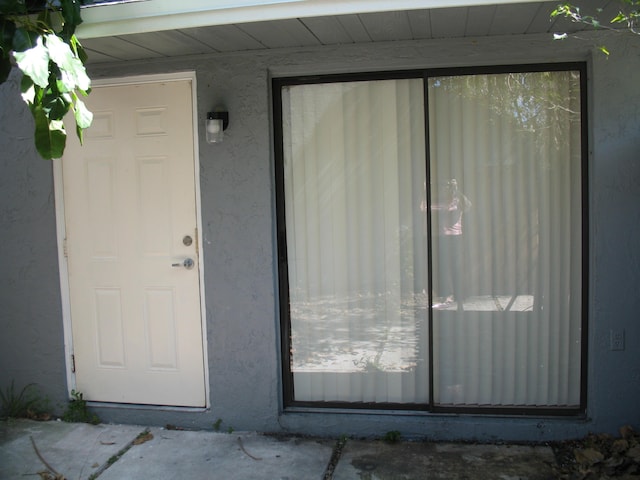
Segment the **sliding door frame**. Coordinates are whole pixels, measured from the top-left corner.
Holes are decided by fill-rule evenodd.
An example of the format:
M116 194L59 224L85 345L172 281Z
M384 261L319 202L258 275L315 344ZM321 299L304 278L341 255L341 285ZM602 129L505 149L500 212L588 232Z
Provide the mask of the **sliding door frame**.
M587 403L588 356L589 248L588 236L589 225L587 87L587 68L584 62L530 64L495 66L465 67L376 72L272 78L274 152L275 156L275 187L277 252L280 324L281 367L284 409L291 407L363 410L396 410L439 413L550 416L581 416L585 414ZM580 94L581 218L581 302L580 401L578 406L565 407L497 406L449 406L437 405L434 400L433 296L433 259L431 242L427 251L429 298L428 317L429 352L428 361L429 404L358 402L324 402L295 400L291 345L291 326L285 209L283 105L282 89L289 86L362 81L409 79L422 79L424 90L425 159L426 183L430 184L429 111L428 79L433 77L538 72L551 72L555 71L578 71L580 75ZM427 236L432 239L431 208L426 208Z

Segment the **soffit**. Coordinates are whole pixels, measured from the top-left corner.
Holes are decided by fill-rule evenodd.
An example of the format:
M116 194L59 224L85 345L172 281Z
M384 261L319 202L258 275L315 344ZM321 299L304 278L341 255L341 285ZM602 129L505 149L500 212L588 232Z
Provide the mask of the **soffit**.
M558 1L528 2L517 3L475 4L464 6L365 12L335 15L304 16L288 18L274 18L269 20L227 23L104 36L79 35L83 45L88 52L90 64L181 56L298 47L311 47L329 45L468 37L539 34L557 32L575 32L585 27L561 18L551 21L549 16ZM586 0L581 11L594 13L603 2L596 0ZM616 1L608 1L601 18L611 18L615 15Z

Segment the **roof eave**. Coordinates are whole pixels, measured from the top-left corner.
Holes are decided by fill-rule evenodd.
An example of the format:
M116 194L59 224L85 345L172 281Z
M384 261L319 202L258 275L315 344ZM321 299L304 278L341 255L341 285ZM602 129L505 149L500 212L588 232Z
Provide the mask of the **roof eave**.
M273 20L392 11L458 7L493 4L529 3L533 0L393 0L301 0L182 0L178 2L174 0L144 0L91 6L82 10L83 23L78 30L78 37L83 38L91 38L218 25L237 24Z

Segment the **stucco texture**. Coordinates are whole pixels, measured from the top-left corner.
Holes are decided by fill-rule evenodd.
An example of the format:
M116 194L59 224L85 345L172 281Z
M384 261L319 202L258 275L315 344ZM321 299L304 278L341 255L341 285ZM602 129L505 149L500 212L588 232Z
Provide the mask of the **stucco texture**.
M543 440L580 436L590 431L614 432L624 423L640 426L637 400L640 396L640 327L637 322L640 280L640 211L637 204L640 197L640 91L636 86L640 68L640 40L618 36L607 39L611 58L600 57L593 40L553 42L549 36L537 36L356 45L199 56L94 66L89 69L93 79L185 71L196 71L198 120L219 104L230 111L230 125L222 145L208 145L204 140L203 121L199 121L200 176L209 379L211 408L203 412L123 408L98 408L99 415L105 420L162 425L169 423L208 429L220 418L224 429L292 432L333 435L343 434L380 435L395 429L406 435L436 439ZM590 274L588 408L586 418L555 419L333 412L282 412L278 299L275 233L274 177L270 77L277 76L433 67L548 62L557 61L589 61L589 96L590 154L589 165ZM36 156L31 145L30 120L16 96L15 82L1 89L0 125L2 160L2 202L3 267L0 274L2 317L0 384L13 377L22 382L42 382L59 397L66 386L63 361L63 334L58 275L51 165ZM622 352L609 350L609 329L625 329L626 348Z
M52 162L41 159L33 144L33 121L30 113L20 96L18 71L14 70L7 82L0 86L0 227L3 245L0 252L0 387L6 392L13 381L16 394L27 384L34 383L33 394L37 391L42 399L47 399L51 408L58 411L63 408L67 398L64 357L64 344L57 251L55 210L53 189Z

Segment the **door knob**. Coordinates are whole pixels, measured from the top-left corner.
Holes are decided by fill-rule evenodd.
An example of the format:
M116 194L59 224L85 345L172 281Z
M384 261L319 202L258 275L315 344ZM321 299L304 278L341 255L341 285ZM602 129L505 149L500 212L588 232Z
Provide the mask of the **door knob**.
M193 259L189 258L187 258L181 263L174 263L173 262L172 267L183 267L187 269L191 269L195 266Z

